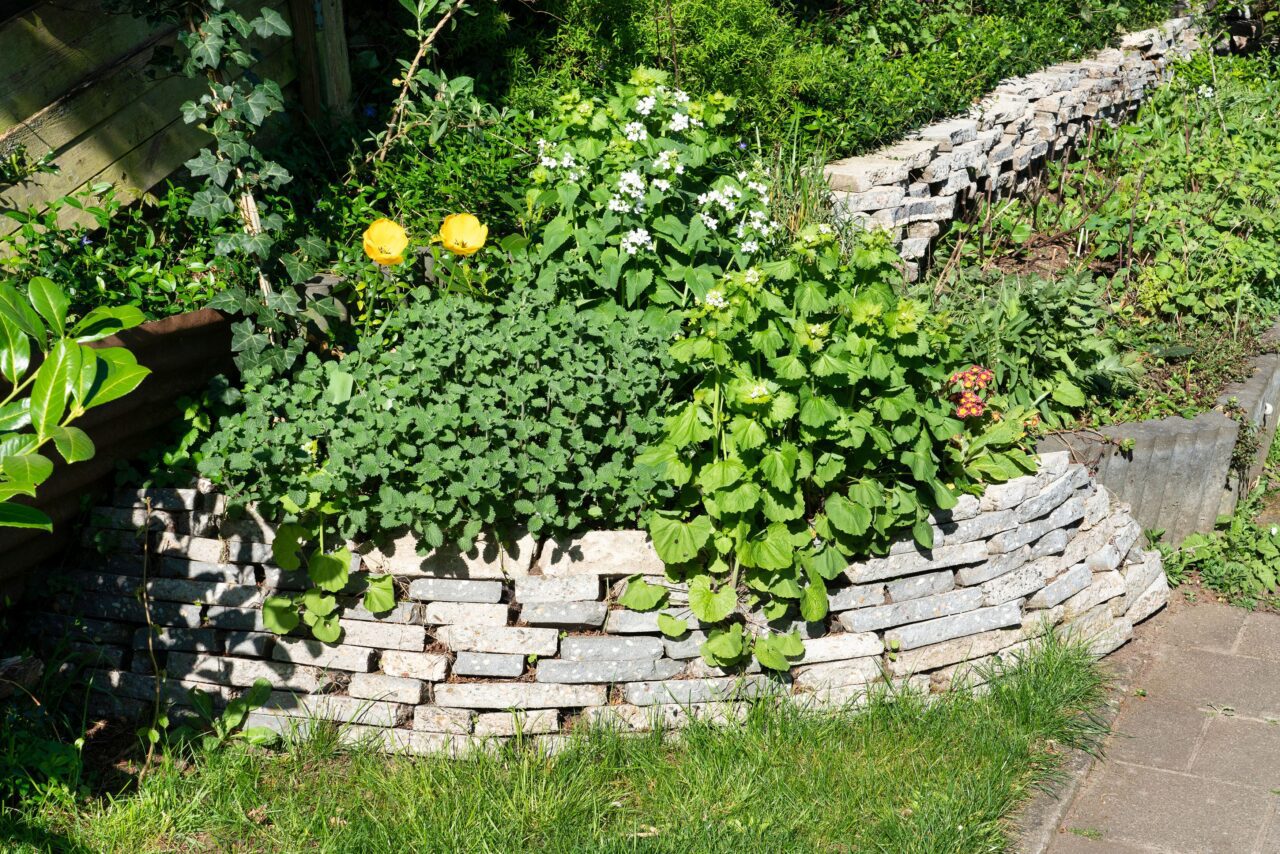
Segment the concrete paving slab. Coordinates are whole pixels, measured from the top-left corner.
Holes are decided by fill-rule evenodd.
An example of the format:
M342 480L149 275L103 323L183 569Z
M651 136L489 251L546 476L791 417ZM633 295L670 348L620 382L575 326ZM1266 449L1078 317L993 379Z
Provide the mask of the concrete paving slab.
M1109 839L1095 829L1073 827L1060 834L1048 849L1049 854L1150 854L1156 852L1163 854L1161 849L1122 843Z
M1199 649L1170 648L1158 651L1150 669L1139 683L1152 698L1182 700L1208 708L1232 708L1237 714L1249 717L1280 717L1280 662L1238 657Z
M1091 828L1102 833L1105 840L1192 854L1244 854L1253 851L1260 830L1269 816L1275 796L1262 789L1223 782L1207 785L1205 780L1195 776L1117 762L1106 763L1105 772L1086 784L1063 825L1067 827Z
M1254 613L1248 615L1243 625L1236 652L1241 655L1280 661L1280 618L1268 613Z
M1187 771L1208 720L1206 712L1187 702L1135 697L1130 697L1125 702L1113 726L1114 735L1107 743L1105 759L1122 761L1174 771Z
M1162 626L1161 641L1171 646L1207 649L1231 653L1248 613L1237 607L1216 603L1205 603L1172 612Z
M1268 790L1280 790L1280 721L1270 722L1223 716L1215 716L1209 720L1204 739L1189 770L1196 775L1239 783Z

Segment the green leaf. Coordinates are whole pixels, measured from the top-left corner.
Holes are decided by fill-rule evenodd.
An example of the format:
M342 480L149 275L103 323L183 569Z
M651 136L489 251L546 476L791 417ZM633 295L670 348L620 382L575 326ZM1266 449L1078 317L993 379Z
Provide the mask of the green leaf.
M25 375L30 362L30 338L6 317L0 316L0 374L12 385L17 385Z
M732 458L715 462L703 468L697 479L704 492L713 492L730 486L737 482L745 473L746 469L740 460Z
M772 487L780 491L788 491L794 487L793 475L799 455L794 445L788 444L779 449L766 452L760 460L760 471Z
M396 602L394 583L394 577L388 574L369 578L363 601L365 609L375 614L385 613L394 609Z
M344 547L329 554L324 554L317 549L309 558L307 569L308 575L312 582L322 589L334 592L340 591L347 585L351 561L351 553Z
M300 616L295 602L289 597L271 596L266 598L262 606L263 624L268 630L277 634L286 634L295 629L300 624Z
M25 396L0 406L0 433L7 433L21 430L30 425L30 398Z
M45 342L46 330L38 315L32 308L28 301L9 282L0 282L0 316L9 321L20 331L36 341L41 348Z
M828 545L823 547L815 553L806 554L802 562L806 569L827 580L834 580L850 563L834 546Z
M673 617L665 613L660 613L657 618L658 627L662 634L668 637L675 638L681 637L689 631L688 624L686 620Z
M638 576L633 576L628 582L625 590L618 600L620 604L632 610L643 612L653 610L665 602L668 594L667 589L656 585L651 585Z
M39 529L52 533L52 520L40 510L29 506L16 504L5 501L0 503L0 527Z
M688 522L655 514L649 518L648 529L658 555L665 563L672 564L684 563L692 560L706 544L714 529L709 517L700 515Z
M833 494L826 499L825 506L826 514L832 525L838 530L852 536L860 536L866 533L871 523L871 512L867 507L849 500L844 496L839 494Z
M815 395L804 399L801 404L799 414L800 421L808 427L820 427L836 419L840 413L838 407L825 397Z
M679 449L704 440L710 437L711 429L702 423L702 410L696 403L690 402L678 414L667 421L666 428L669 441L675 448Z
M145 322L145 315L135 306L119 306L117 307L98 307L91 310L72 327L70 334L78 343L86 343L103 339L126 329L132 328Z
M31 420L37 435L42 439L48 437L53 429L58 426L66 411L73 381L79 381L81 361L79 345L64 339L59 340L37 372L31 391Z
M351 399L354 386L354 377L349 373L342 371L334 371L330 376L326 396L327 400L334 405L341 405Z
M1075 409L1083 407L1088 403L1082 390L1063 375L1059 373L1057 383L1051 393L1053 400L1067 407Z
M68 463L74 463L90 459L94 456L95 450L94 444L88 435L81 429L71 426L56 427L50 435L58 451Z
M827 615L829 608L829 600L825 585L821 577L814 577L816 573L810 576L810 583L803 590L799 604L801 615L806 622L816 622L824 619Z
M292 523L287 523L279 527L272 545L272 553L275 564L285 570L291 571L301 568L301 545L309 536L308 529L300 525Z
M66 316L70 301L61 288L48 278L38 276L31 279L28 285L28 296L33 307L48 324L55 335L62 336L65 331Z
M708 639L699 647L704 660L710 666L722 666L734 664L742 658L746 652L744 631L741 624L736 623L725 629L712 629L708 634Z
M327 616L333 613L337 607L336 598L316 588L310 588L303 594L302 605L308 612L318 618Z
M342 632L337 615L331 615L317 620L311 627L313 636L318 640L325 643L335 643L340 637Z
M933 549L934 541L933 529L928 519L920 519L915 522L912 528L912 532L916 542L924 549L929 550Z
M790 669L790 663L773 640L773 635L761 635L756 638L754 646L754 654L757 661L765 668L778 671L786 671Z
M53 473L54 467L53 462L43 455L36 453L27 453L21 455L4 457L0 462L0 467L9 479L21 483L38 485L42 483Z
M86 408L98 406L122 397L133 391L152 372L148 368L138 365L134 356L123 348L103 348L95 351L100 364L99 371L106 371L87 402L81 404Z
M711 579L705 575L698 575L689 583L689 605L694 615L702 622L711 623L719 622L733 613L737 603L737 591L728 584L713 592Z

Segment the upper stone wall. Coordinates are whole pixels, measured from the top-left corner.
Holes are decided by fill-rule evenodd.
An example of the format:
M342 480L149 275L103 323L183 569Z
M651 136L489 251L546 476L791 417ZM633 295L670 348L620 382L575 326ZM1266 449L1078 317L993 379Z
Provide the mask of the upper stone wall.
M1166 81L1170 60L1189 55L1198 45L1198 33L1189 18L1177 18L1155 28L1125 36L1119 48L1100 51L1088 59L1051 66L1033 74L1003 82L964 116L930 125L875 153L831 162L825 170L839 218L867 227L887 230L907 262L907 277L914 282L940 234L978 196L1022 195L1047 159L1067 157L1092 122L1126 116L1143 100L1150 89Z
M680 724L693 714L722 718L740 713L739 699L768 691L821 707L857 703L874 686L887 683L943 692L963 675L972 682L974 665L1020 650L1049 625L1076 634L1101 656L1127 641L1134 625L1166 603L1168 591L1159 555L1141 548L1141 528L1084 469L1061 453L1044 455L1040 472L961 499L956 509L935 515L932 551L899 541L887 555L853 563L831 591L831 614L822 623L792 624L806 639L804 654L787 675L764 675L755 664L734 672L705 665L698 652L705 635L688 609L685 586L669 582L643 531L592 532L570 540L537 544L527 538L505 548L482 544L470 554L416 554L411 539L363 552L360 569L393 573L401 600L390 614L373 616L353 596L345 599L340 643L324 644L307 637L279 637L264 630L260 605L271 591L302 589L304 578L271 565L271 527L260 519L224 520L220 498L190 490L127 492L93 514L101 527L92 536L111 556L85 555L51 612L35 616L33 628L50 638L69 632L98 689L99 710L142 716L155 694L152 652L166 674L165 696L183 705L188 687L200 687L225 700L263 677L277 689L251 722L284 730L321 718L351 724L348 737L373 737L390 749L455 753L516 732L551 735L581 719L635 730ZM637 573L670 589L668 612L694 627L684 638L664 638L657 629L657 613L632 612L615 604L627 577ZM152 528L146 577L138 527ZM154 631L150 636L141 592L145 590ZM761 614L742 615L763 627Z

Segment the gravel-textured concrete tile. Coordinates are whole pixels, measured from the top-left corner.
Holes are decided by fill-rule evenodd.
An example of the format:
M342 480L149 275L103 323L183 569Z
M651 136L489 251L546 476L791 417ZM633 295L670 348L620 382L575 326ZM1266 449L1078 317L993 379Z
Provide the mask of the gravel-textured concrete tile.
M1206 707L1230 707L1238 714L1251 717L1280 717L1280 662L1238 657L1197 649L1172 648L1160 652L1141 684L1151 698L1184 700Z
M1193 774L1234 782L1266 790L1280 789L1280 722L1274 723L1218 715L1210 720L1201 746L1190 769Z
M1207 713L1190 702L1128 697L1113 727L1114 734L1106 745L1106 758L1175 771L1186 771L1206 722Z
M1163 642L1173 646L1207 649L1230 653L1249 612L1234 606L1206 602L1170 615L1161 637Z
M1280 615L1269 613L1251 613L1245 620L1236 653L1243 656L1263 658L1280 661Z

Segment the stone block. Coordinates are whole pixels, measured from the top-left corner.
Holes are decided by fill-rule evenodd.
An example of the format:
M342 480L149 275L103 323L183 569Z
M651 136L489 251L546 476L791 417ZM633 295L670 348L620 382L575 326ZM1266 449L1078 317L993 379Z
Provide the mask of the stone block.
M263 658L271 658L275 647L278 636L269 632L245 631L229 631L222 634L225 640L225 652L230 655Z
M603 705L606 701L606 687L598 685L574 685L543 683L513 683L478 683L440 684L435 687L435 704L442 707L492 709L578 708Z
M418 679L375 673L357 673L352 676L346 691L351 697L416 705L426 701L426 684Z
M844 612L839 616L840 623L850 632L869 632L910 623L914 623L973 610L981 606L983 594L979 588L967 588L918 599L911 599L898 603Z
M1023 523L1016 528L1000 533L987 541L988 551L993 554L1005 553L1035 541L1053 530L1066 527L1082 518L1084 511L1084 497L1077 496L1062 504L1046 517L1030 522Z
M279 637L272 652L272 658L279 661L331 670L341 670L355 672L369 672L374 669L375 649L344 644L332 645L308 638Z
M380 659L380 667L383 672L389 675L435 682L446 679L449 661L447 656L435 653L389 650L382 653Z
M357 646L366 646L382 650L391 649L413 651L423 651L426 640L426 630L421 626L370 622L345 619L338 620L343 633L341 639L346 644Z
M415 731L442 733L467 734L473 730L473 714L469 711L461 709L445 708L427 705L420 705L414 709L412 726Z
M1114 546L1121 555L1125 555L1139 542L1142 535L1141 525L1133 519L1122 524L1116 532L1112 541Z
M558 645L558 631L549 628L466 626L446 626L437 632L437 639L446 644L451 650L546 656L555 656Z
M1070 538L1071 534L1068 529L1057 529L1048 533L1031 545L1030 561L1036 561L1049 556L1061 555L1064 551Z
M832 662L795 668L792 672L794 688L799 691L812 691L852 685L863 685L879 680L882 674L882 664L878 655L853 660Z
M601 598L601 581L598 576L578 575L555 577L535 576L531 575L515 580L515 601L524 604L550 602L564 602L593 601Z
M1028 546L1023 547L1003 554L993 555L983 563L960 568L956 574L957 583L963 586L974 586L991 580L1023 567L1030 558L1032 549Z
M205 613L205 624L220 629L230 629L261 632L266 630L262 618L262 612L258 609L236 608L220 606L209 606Z
M448 602L429 602L421 607L421 620L427 625L462 625L485 626L504 626L508 623L509 610L507 605L503 604Z
M277 689L309 693L317 692L328 684L328 680L319 668L274 661L265 661L198 654L172 652L167 654L166 669L171 678L190 679L222 685L249 687L259 678L264 679Z
M879 605L886 601L884 584L865 584L848 586L829 591L828 604L830 613L835 613L851 609Z
M955 585L955 574L949 570L926 573L888 582L885 586L889 601L896 603L911 599L916 599L943 593L952 590Z
M747 709L744 704L728 702L712 702L687 704L664 704L639 706L628 703L585 709L582 717L593 726L639 732L654 730L671 731L685 727L692 721L703 721L717 725L723 725L744 719Z
M883 652L884 646L879 637L872 632L856 632L851 631L804 640L804 654L795 660L797 664L810 664L859 658L878 655Z
M1106 572L1118 568L1123 558L1123 552L1118 551L1114 544L1109 543L1085 559L1085 564L1091 572L1096 573Z
M520 619L527 624L537 626L552 626L567 629L598 629L603 626L609 611L608 603L597 601L581 601L577 602L536 602L523 605L520 612Z
M1027 608L1051 608L1063 602L1088 587L1092 579L1092 574L1083 563L1074 566L1051 581L1039 591L1028 599Z
M907 235L910 239L933 238L937 237L941 232L941 227L939 223L934 221L923 221L914 223L908 226L907 231ZM961 497L973 499L975 503L975 512L977 499L973 496L963 496Z
M881 149L876 152L877 156L905 162L910 170L923 169L938 153L941 144L937 140L919 139L917 140L903 140Z
M508 737L557 732L559 728L559 712L554 709L540 709L525 713L495 712L479 714L476 718L474 732L477 737Z
M601 660L585 661L569 661L557 659L547 659L537 662L536 678L539 682L580 684L589 683L609 684L624 682L668 680L679 674L683 668L682 662L669 659L639 659L634 658L612 661Z
M667 657L680 660L697 658L701 655L700 647L707 639L707 635L703 631L692 630L678 639L662 638Z
M1136 597L1128 602L1123 616L1133 624L1146 619L1168 603L1169 589L1166 577L1161 573Z
M176 627L157 627L152 628L142 627L135 632L132 645L135 650L145 650L150 648L158 652L172 650L191 652L214 653L221 652L223 648L222 639L213 629L191 629Z
M1007 573L981 585L982 606L991 606L1028 596L1042 589L1044 582L1040 569L1034 564L1030 564L1020 569Z
M1075 468L1048 485L1038 494L1021 503L1016 509L1018 522L1025 523L1040 518L1060 506L1075 493L1078 488L1088 481L1088 473L1082 468Z
M477 580L442 578L421 578L410 583L408 595L412 599L434 602L469 603L500 603L502 596L502 582L494 580Z
M872 558L862 562L853 564L845 570L846 576L856 584L913 574L921 572L984 561L988 556L987 544L980 540L955 546L944 546L928 551L918 549L881 558Z
M1154 560L1150 555L1144 560L1126 565L1120 571L1125 583L1125 597L1130 603L1142 594L1155 578L1163 575L1163 566L1157 555Z
M773 685L764 676L753 676L637 682L627 684L624 688L624 697L627 703L637 706L721 702L758 696L773 692Z
M419 543L415 535L409 534L397 539L385 549L370 549L363 554L364 563L372 569L401 576L477 579L493 579L516 578L528 574L538 545L534 539L526 534L501 544L482 534L471 549L463 553L452 547L433 550L424 556L417 553Z
M910 167L908 161L870 155L843 159L826 164L824 174L831 190L859 193L868 191L878 186L891 185L906 181L909 175Z
M369 611L363 606L362 598L344 597L338 601L342 607L341 616L347 619L394 623L423 624L422 605L416 602L406 601L398 602L390 611L375 613Z
M332 695L301 696L290 692L274 691L260 708L265 712L273 712L287 716L386 727L395 727L406 721L410 715L408 707L395 703Z
M1070 539L1063 553L1062 559L1065 564L1070 565L1083 562L1086 558L1109 542L1115 532L1110 518L1106 518L1087 530L1080 530Z
M1022 601L1018 600L997 606L984 608L894 628L885 633L885 646L891 650L900 651L942 642L1020 623Z
M971 119L953 119L927 126L916 133L923 140L938 141L940 152L944 152L977 139L978 122Z
M1070 622L1078 616L1115 597L1123 595L1125 591L1123 579L1117 570L1094 574L1088 587L1073 596L1065 602L1065 621Z
M523 675L526 659L526 655L505 653L488 653L464 651L458 653L454 662L453 671L455 675L471 677L516 678Z
M576 538L550 542L544 545L536 565L545 576L559 576L580 574L623 577L635 574L650 575L663 575L666 567L658 557L646 532L637 530L588 532Z
M902 241L899 247L899 254L905 259L917 259L927 257L929 254L932 242L930 238L910 238Z
M955 196L938 196L933 198L914 200L907 205L905 218L899 222L912 223L924 220L942 221L951 219L955 213L956 200Z
M1003 629L950 640L902 652L889 658L887 667L892 676L907 676L991 655L1025 640L1025 634L1020 629Z
M905 188L900 185L876 187L866 192L854 193L836 191L832 193L832 204L838 216L861 212L872 212L901 205L906 193Z
M664 653L664 642L662 638L641 636L637 637L575 636L562 639L560 643L560 658L570 661L613 661L633 659L659 659Z

